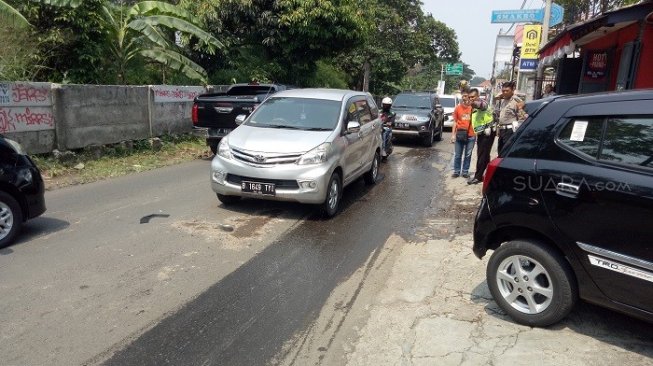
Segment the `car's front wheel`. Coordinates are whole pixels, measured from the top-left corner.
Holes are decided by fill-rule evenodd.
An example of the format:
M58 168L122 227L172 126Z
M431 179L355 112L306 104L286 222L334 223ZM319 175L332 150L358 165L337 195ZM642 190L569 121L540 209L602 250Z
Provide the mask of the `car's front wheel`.
M327 192L325 201L322 206L323 206L323 213L327 218L331 218L337 214L342 194L342 185L341 181L340 176L337 172L334 172L331 177L327 186Z
M428 134L422 138L422 145L426 147L430 147L433 145L434 137L434 128L432 125L429 129Z
M0 191L0 248L4 247L12 243L15 237L20 230L23 220L23 215L22 210L19 204L12 196L5 192Z
M487 267L487 283L493 297L499 306L512 318L517 322L526 325L543 327L556 323L562 319L570 312L578 298L577 285L571 267L562 255L537 242L515 240L502 245L492 254Z

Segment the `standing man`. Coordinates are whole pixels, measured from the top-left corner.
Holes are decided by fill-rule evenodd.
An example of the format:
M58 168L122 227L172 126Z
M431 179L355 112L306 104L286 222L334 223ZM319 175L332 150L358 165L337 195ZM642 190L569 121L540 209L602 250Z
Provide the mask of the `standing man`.
M461 160L462 162L462 175L465 179L469 177L469 168L473 149L475 142L475 134L472 126L471 119L472 108L469 99L469 90L461 90L462 102L454 110L453 114L454 124L452 128L452 134L451 143L455 143L455 150L453 168L452 178L458 178L461 174Z
M476 134L477 144L477 161L475 173L473 178L466 183L471 184L477 184L483 181L483 176L486 168L490 160L490 154L496 134L494 127L494 121L492 108L488 108L487 102L479 97L478 90L472 89L469 94L469 98L472 108L472 124Z
M509 139L515 132L519 125L519 121L524 113L522 109L524 105L523 101L521 99L514 95L515 83L513 80L502 84L502 92L500 106L498 129L498 134L499 138L498 145L499 153L503 148Z

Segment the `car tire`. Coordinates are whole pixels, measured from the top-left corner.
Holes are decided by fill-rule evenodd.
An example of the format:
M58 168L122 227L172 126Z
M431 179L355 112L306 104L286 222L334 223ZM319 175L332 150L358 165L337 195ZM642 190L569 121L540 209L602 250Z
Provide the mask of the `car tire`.
M5 192L0 191L0 248L10 245L14 240L16 236L20 231L23 221L23 213L20 205L13 196Z
M422 139L422 145L426 147L430 147L433 145L434 137L434 131L432 126L429 130L429 134Z
M569 264L564 257L541 243L530 241L514 240L500 246L492 255L487 265L487 283L491 293L497 304L513 319L518 323L530 326L544 327L556 323L568 315L578 298L578 291L575 277Z
M329 182L327 186L327 192L326 196L325 201L322 206L322 210L325 217L328 218L334 217L337 213L340 205L340 201L342 196L342 182L339 173L334 172L330 178Z
M212 143L210 144L209 145L210 149L214 156L215 155L217 154L218 147L218 143Z
M369 171L365 173L364 178L365 183L369 185L372 185L376 183L378 176L379 169L380 165L380 155L378 151L377 151L374 156L374 161L373 159L372 165Z
M217 196L218 200L224 204L224 205L228 205L233 204L239 201L240 201L241 197L239 196L227 195L219 194L218 192Z

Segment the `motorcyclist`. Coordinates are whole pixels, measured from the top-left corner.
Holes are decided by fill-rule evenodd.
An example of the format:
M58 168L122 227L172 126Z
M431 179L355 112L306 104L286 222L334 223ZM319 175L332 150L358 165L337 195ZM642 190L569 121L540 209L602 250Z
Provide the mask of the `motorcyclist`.
M393 102L391 98L385 97L382 101L382 108L380 116L383 123L382 140L383 144L382 153L382 158L387 158L391 151L392 127L395 120L396 113L391 110L391 107Z

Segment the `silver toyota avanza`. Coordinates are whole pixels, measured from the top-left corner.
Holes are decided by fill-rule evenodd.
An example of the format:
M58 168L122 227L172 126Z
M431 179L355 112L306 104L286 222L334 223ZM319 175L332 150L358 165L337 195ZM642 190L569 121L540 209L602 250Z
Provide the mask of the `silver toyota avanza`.
M338 212L343 187L363 176L367 184L374 184L377 179L380 160L381 142L381 124L377 105L368 93L347 90L325 89L293 89L275 94L260 105L246 119L241 115L236 121L242 124L221 140L211 166L212 188L221 202L226 205L236 202L242 197L287 201L323 205L323 211L329 218Z

